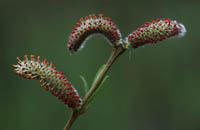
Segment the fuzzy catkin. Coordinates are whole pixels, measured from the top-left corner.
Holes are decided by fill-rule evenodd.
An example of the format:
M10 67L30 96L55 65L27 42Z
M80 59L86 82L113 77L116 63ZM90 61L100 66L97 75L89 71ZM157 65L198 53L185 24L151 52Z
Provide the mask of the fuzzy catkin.
M40 61L40 57L38 55L37 60L34 55L30 55L30 59L29 60L28 55L24 55L24 59L22 60L19 59L19 57L17 57L18 63L15 65L13 65L15 74L23 77L27 79L35 79L39 80L41 87L42 87L46 90L49 91L60 100L70 107L72 108L77 107L78 107L82 104L82 100L78 94L78 93L76 90L62 73L56 70L56 67L53 67L53 63L52 62L48 63L46 59L42 60L44 61Z
M97 16L93 14L92 15L86 16L84 17L86 18L81 18L79 22L73 27L75 29L71 32L68 43L68 48L71 52L75 52L79 50L84 46L84 42L91 36L94 34L101 34L110 41L111 45L116 46L122 43L121 38L121 34L119 30L116 26L114 22L111 21L111 18L106 17L102 14L100 14Z
M156 43L170 37L175 36L180 37L185 35L186 30L183 24L179 23L176 21L175 21L168 19L165 18L161 19L157 18L159 19L153 20L152 18L151 22L147 22L135 31L130 34L129 35L125 40L124 45L125 48L137 48L141 46L145 45L149 43Z

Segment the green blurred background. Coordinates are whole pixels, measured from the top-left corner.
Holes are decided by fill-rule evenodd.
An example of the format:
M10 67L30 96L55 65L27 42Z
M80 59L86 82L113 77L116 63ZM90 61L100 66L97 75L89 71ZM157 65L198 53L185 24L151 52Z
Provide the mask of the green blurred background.
M88 40L86 47L81 51L71 56L67 50L67 40L74 24L78 21L80 17L88 15L92 13L102 13L111 18L116 22L124 37L141 25L152 18L165 17L178 20L185 25L187 32L185 37L178 39L171 39L163 41L158 44L128 51L119 58L108 73L110 77L103 92L98 96L92 104L88 113L80 117L73 126L72 130L200 130L200 60L199 25L200 1L196 0L185 1L177 0L121 0L110 1L102 0L78 0L42 0L38 1L32 0L0 0L0 33L1 59L1 89L0 94L1 98L0 113L0 130L62 130L70 114L70 109L65 107L62 103L49 93L40 88L37 80L27 80L13 74L12 64L16 64L16 56L22 57L25 54L35 54L54 62L56 67L65 74L72 83L78 90L81 96L85 95L79 75L83 75L87 80L91 82L97 70L107 59L111 51L111 47L103 37L99 36L94 37ZM131 51L131 60L129 57Z

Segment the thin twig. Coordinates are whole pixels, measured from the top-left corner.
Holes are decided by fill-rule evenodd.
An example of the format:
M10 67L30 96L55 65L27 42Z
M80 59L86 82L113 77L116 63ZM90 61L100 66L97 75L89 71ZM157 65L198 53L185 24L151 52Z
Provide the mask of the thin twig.
M106 63L105 67L102 71L97 79L93 85L85 96L83 100L83 103L80 109L78 110L73 109L72 114L64 128L64 130L69 130L77 118L82 114L86 112L87 112L88 108L87 103L89 99L93 94L97 88L98 88L105 76L108 71L112 65L116 60L125 50L122 46L117 46L119 47L113 48L113 49L110 57Z
M118 56L124 52L124 48L123 50L122 46L120 46L116 48L113 48L111 55L106 64L105 67L102 71L100 75L96 81L90 89L86 95L83 100L83 106L82 104L83 108L85 104L86 105L88 100L93 94L97 88L98 88L105 76L109 69L117 58L118 58Z
M64 128L64 130L69 130L74 122L78 116L78 115L77 111L73 110L71 115L69 119Z

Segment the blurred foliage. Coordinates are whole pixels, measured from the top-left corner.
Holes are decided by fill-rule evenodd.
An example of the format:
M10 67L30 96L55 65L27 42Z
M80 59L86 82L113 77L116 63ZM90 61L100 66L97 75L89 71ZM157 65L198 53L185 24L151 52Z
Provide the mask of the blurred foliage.
M121 30L123 36L125 36L145 22L152 18L163 17L174 19L182 23L186 26L187 32L186 37L179 39L169 39L155 45L143 47L132 51L131 61L128 52L121 56L108 73L110 77L104 90L92 103L89 112L79 118L71 130L160 130L200 130L200 67L200 61L198 57L200 55L199 32L199 23L200 17L198 17L200 1L191 0L189 1L169 0L136 0L112 0L108 1L104 0L99 1L89 0L75 1L65 0L43 0L39 1L31 0L0 0L0 33L1 63L1 89L0 93L1 97L0 130L61 130L64 126L70 114L70 109L65 107L62 103L49 93L40 88L38 82L31 80L26 80L13 74L12 64L16 63L16 57L26 54L35 54L54 62L56 67L66 75L82 96L84 95L83 83L78 75L83 75L88 81L92 80L98 68L105 63L110 53L111 49L106 40L99 36L93 38L88 41L86 47L81 51L71 56L67 50L67 40L73 26L80 17L93 13L102 13L112 18Z

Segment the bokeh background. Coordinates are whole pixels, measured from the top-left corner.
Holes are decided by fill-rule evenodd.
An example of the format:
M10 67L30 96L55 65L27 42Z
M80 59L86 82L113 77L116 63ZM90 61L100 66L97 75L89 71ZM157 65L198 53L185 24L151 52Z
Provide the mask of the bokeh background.
M67 50L67 40L74 24L78 21L80 17L93 13L102 13L112 18L121 30L121 32L124 37L141 25L152 18L165 17L177 20L184 24L187 30L186 36L182 38L165 40L155 45L147 46L133 50L128 51L118 59L111 69L108 74L110 77L103 92L99 95L91 105L88 113L80 117L73 126L72 130L200 130L200 62L199 58L200 54L199 25L200 2L196 0L109 0L52 0L0 0L0 22L1 74L0 80L1 84L0 99L0 130L62 130L70 114L70 109L65 107L62 103L49 93L40 88L38 81L24 79L13 74L12 64L16 64L16 56L22 57L25 54L35 54L54 62L56 67L63 72L77 89L83 98L84 93L83 84L78 75L83 75L91 83L92 80L97 70L107 59L111 51L111 47L103 37L99 36L94 37L88 40L86 47L81 51L71 56Z

